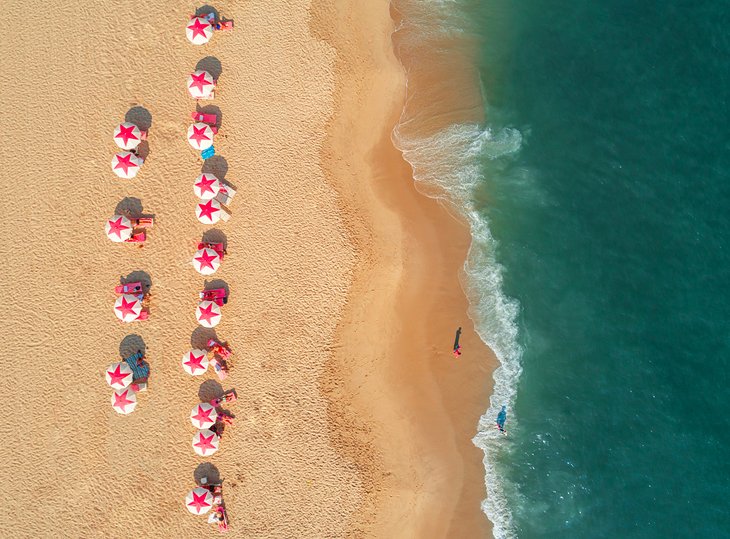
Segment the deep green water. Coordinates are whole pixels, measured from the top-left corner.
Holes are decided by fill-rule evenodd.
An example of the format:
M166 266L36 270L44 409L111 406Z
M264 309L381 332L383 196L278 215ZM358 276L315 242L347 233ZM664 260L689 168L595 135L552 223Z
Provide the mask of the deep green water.
M419 180L443 186L471 220L475 243L467 267L474 312L483 337L504 361L496 376L495 394L474 442L485 449L489 500L483 507L494 523L497 537L548 538L730 538L730 147L730 3L717 1L639 2L635 1L458 0L423 4L437 16L428 17L413 7L410 22L423 27L420 39L427 41L437 34L480 44L480 70L488 117L486 125L453 125L435 137L418 139L395 133ZM492 425L502 403L508 404L507 438L497 435Z
M589 2L523 0L519 3L489 0L464 6L477 11L484 39L482 73L493 130L514 126L523 135L520 150L499 160L483 158L484 181L473 196L498 245L496 260L502 265L503 293L519 302L518 326L522 370L508 422L509 436L491 443L496 479L503 483L505 533L522 537L607 538L730 537L730 174L730 3L717 1L647 2L608 0Z

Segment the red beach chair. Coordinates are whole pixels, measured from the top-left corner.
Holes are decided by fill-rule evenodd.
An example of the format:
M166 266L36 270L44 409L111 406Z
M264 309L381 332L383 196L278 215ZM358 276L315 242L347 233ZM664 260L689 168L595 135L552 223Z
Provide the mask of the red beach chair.
M226 252L223 246L223 243L199 242L197 248L199 250L207 248L214 250L218 254L222 260Z
M135 320L136 321L143 321L147 320L149 316L149 312L146 310L142 310L139 315Z
M116 294L120 295L125 294L137 294L143 292L143 284L140 282L134 282L116 286L114 290Z
M213 357L210 362L213 366L216 373L219 379L219 380L223 381L227 378L228 374L228 368L224 362L215 357Z
M192 119L196 122L200 122L205 123L213 127L217 125L218 121L218 118L216 114L208 114L200 112L192 112L191 115Z
M206 301L212 301L221 306L227 303L227 297L225 289L222 288L218 289L205 290L200 292L199 296L201 300Z
M125 240L125 242L132 243L144 243L146 240L146 235L144 232L140 232L136 234L135 234L130 238L127 240Z

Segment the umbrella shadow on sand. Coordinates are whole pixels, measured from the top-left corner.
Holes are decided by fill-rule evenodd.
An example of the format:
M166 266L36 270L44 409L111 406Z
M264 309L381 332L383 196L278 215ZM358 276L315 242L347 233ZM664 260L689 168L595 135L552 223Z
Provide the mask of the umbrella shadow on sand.
M220 398L225 394L224 390L222 386L218 381L211 379L205 381L200 385L198 393L199 398L201 402L208 402L214 399Z
M220 180L224 179L228 171L228 164L226 159L221 156L216 155L204 161L201 171L201 173L215 175Z
M146 345L142 337L136 334L131 334L123 338L119 345L119 353L122 358L127 358L138 352L146 355Z
M198 17L208 15L209 13L213 13L217 21L219 16L219 12L213 7L209 5L205 5L198 7L195 11L195 16Z
M202 237L202 242L207 243L220 243L223 245L223 249L227 251L227 237L221 230L217 229L210 229L205 232Z
M125 122L134 123L141 131L148 131L152 125L152 115L147 109L141 106L135 106L128 110L125 116Z
M141 200L135 197L126 197L117 204L115 210L115 214L120 215L124 215L131 219L148 218L154 218L156 215L149 213L144 213Z
M220 472L216 466L210 463L202 463L196 467L193 474L195 483L198 485L202 485L202 479L206 478L208 484L221 484Z
M137 270L128 274L127 276L120 276L120 283L123 284L138 282L142 283L143 294L148 294L152 284L151 278L147 272L141 270Z
M193 332L191 336L190 342L191 346L195 349L204 350L208 350L208 341L211 339L218 341L218 338L214 329L202 327L197 327Z
M198 61L195 68L196 71L203 70L201 71L206 71L217 81L222 73L222 65L219 59L215 57L211 56L207 56Z

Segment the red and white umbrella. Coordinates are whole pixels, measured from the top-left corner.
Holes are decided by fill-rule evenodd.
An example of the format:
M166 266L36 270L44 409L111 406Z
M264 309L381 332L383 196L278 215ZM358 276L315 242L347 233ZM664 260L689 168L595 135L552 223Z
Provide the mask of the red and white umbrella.
M207 43L211 38L213 34L213 27L208 20L203 17L196 17L190 20L186 28L186 34L189 41L195 45L201 45Z
M136 408L137 402L136 393L130 388L115 390L112 394L111 399L111 403L114 409L119 413L125 415L129 414Z
M106 374L105 374L107 383L114 389L123 389L129 386L133 380L133 373L131 367L125 362L111 364L106 370Z
M132 236L133 230L132 224L127 217L120 215L115 215L110 219L108 219L105 225L105 230L109 239L114 242L123 242L127 240Z
M187 509L193 514L200 515L207 513L213 507L213 496L208 489L201 487L195 487L186 497L185 501Z
M214 406L208 403L200 403L193 408L190 415L191 423L198 429L207 429L215 424L217 419L217 413Z
M184 370L191 375L196 376L204 374L208 368L209 362L206 351L197 349L193 349L185 353L182 357L181 363Z
M218 435L212 431L207 429L199 430L194 436L192 442L192 446L195 452L199 455L205 457L212 455L219 449L219 443L220 439Z
M203 275L213 275L219 267L221 262L220 255L212 249L208 248L197 250L193 258L193 265L198 272Z
M125 294L118 297L115 303L114 308L116 316L123 322L130 322L136 320L140 314L142 309L142 303L136 296L129 294Z
M131 150L137 147L141 141L141 130L135 125L128 122L124 122L116 127L114 131L114 141L122 150Z
M220 202L214 198L206 201L201 201L197 204L196 211L199 221L204 224L215 224L221 219L222 211Z
M111 162L111 166L114 173L121 178L130 179L136 176L140 167L143 163L143 160L138 157L134 154L129 152L119 152L114 155Z
M215 88L215 81L212 75L206 71L200 70L190 74L187 81L188 90L191 96L196 99L205 98L211 95L211 94Z
M221 183L215 175L207 173L204 173L199 176L193 186L195 195L200 199L204 201L214 198L220 191L221 187Z
M196 309L196 318L200 325L210 328L217 326L221 318L221 311L219 306L215 303L211 301L201 301Z
M192 147L198 150L205 150L213 145L213 139L214 135L213 131L209 125L202 123L194 123L188 128L187 135L188 141Z

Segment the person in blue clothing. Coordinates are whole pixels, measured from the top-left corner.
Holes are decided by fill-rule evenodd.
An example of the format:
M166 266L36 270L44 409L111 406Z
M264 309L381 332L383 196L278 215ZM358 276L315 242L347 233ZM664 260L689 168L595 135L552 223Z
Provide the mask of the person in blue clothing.
M497 417L496 422L496 427L501 433L506 435L506 430L504 429L504 425L506 421L507 416L506 411L506 405L503 405Z

